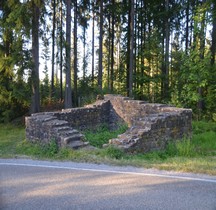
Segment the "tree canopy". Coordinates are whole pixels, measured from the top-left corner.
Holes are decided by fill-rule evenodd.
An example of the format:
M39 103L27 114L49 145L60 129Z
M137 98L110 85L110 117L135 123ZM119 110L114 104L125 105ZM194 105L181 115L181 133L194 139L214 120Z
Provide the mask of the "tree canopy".
M182 107L192 108L196 119L206 118L211 120L216 118L216 66L215 62L216 42L216 3L212 0L103 0L30 0L1 0L0 5L0 122L8 121L25 114L39 112L44 105L48 103L54 104L58 102L64 104L65 108L80 106L94 99L97 94L114 93L125 95L150 102L159 103L167 103Z

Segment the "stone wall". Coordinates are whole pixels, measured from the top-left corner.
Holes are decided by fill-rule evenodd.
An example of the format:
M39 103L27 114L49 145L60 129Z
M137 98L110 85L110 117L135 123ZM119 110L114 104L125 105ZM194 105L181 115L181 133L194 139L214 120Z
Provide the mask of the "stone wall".
M65 109L61 111L63 112L56 112L54 115L60 120L66 120L69 124L72 127L77 129L81 131L83 130L90 129L94 129L103 124L109 124L109 117L110 111L109 113L110 107L110 102L101 100L93 104L85 107L79 108Z
M26 117L25 122L26 120L26 139L27 139L33 142L49 143L54 138L60 147L67 146L74 148L85 146L86 144L84 136L81 131L88 129L94 130L99 126L105 124L105 123L109 125L110 111L110 101L98 101L97 103L90 105L86 107L80 108L65 109L59 112L48 112L32 114L30 117Z
M145 103L144 101L132 100L126 97L107 95L105 99L110 101L116 113L124 119L124 121L128 124L129 128L125 133L118 136L118 138L109 140L109 144L112 144L129 152L146 152L154 150L159 150L164 149L168 142L180 139L184 137L191 137L192 129L192 109L184 109L162 104Z
M192 130L191 122L192 120L192 111L189 109L182 109L162 104L157 104L145 103L144 101L132 100L126 97L115 95L106 95L104 100L99 100L95 103L82 108L66 109L60 112L42 113L36 114L26 118L26 138L33 141L34 140L48 142L51 137L57 140L59 146L69 146L73 148L78 147L77 145L83 146L87 143L83 142L84 137L80 132L86 129L94 129L102 124L106 124L109 125L110 129L116 129L120 124L125 123L127 124L129 128L125 133L120 135L115 139L111 139L108 144L116 146L128 152L146 152L154 150L164 149L168 141L171 140L182 139L185 135L190 137Z

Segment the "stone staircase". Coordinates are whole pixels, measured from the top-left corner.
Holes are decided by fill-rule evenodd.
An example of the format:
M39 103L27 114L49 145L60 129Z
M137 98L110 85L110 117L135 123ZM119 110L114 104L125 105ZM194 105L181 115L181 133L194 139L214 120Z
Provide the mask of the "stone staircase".
M41 114L37 114L32 116L30 120L32 125L37 126L34 130L40 134L36 134L40 136L40 140L47 142L52 139L55 139L59 146L62 147L67 147L75 149L88 145L88 142L85 142L85 136L82 134L77 130L71 127L70 126L68 122L64 120L60 120L52 114L47 114L39 115ZM31 139L34 140L35 136L35 134L31 135L31 133L26 130L26 137L31 140Z
M119 137L112 139L109 140L109 144L116 145L126 151L130 149L131 148L136 147L137 143L141 141L143 142L143 140L142 139L151 132L152 128L156 127L157 121L159 118L160 120L160 115L158 114L150 114L144 117L134 117L131 121L131 127L124 133L117 136Z
M118 145L118 147L123 149L126 150L136 145L137 142L141 140L144 134L151 130L151 125L154 124L148 121L144 118L140 118L138 119L133 119L133 123L132 125L125 133L118 135L118 137L114 139L110 139L109 142L109 144Z

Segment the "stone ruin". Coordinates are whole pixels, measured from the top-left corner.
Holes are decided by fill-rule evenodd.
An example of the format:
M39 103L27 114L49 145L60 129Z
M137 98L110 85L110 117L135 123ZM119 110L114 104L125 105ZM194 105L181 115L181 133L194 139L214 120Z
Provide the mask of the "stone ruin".
M80 108L63 109L62 111L37 113L26 118L26 138L33 142L48 143L54 139L57 143L59 147L69 147L75 149L87 146L88 142L85 141L85 136L81 133L87 129L94 129L104 124L108 125L111 130L116 129L123 124L127 124L128 130L114 139L110 139L107 145L113 145L127 152L140 152L144 153L155 150L160 150L164 149L168 142L178 140L187 137L191 137L192 129L192 110L190 109L177 108L169 105L150 103L138 100L133 100L127 97L123 97L118 95L105 95L103 100L98 100L93 104Z

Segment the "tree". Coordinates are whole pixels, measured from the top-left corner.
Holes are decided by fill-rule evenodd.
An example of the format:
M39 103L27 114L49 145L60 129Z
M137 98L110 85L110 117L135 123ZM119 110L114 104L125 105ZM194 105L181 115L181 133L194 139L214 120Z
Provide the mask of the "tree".
M86 33L88 26L88 22L90 18L89 9L90 11L90 1L88 0L83 0L80 2L79 11L79 23L82 28L82 32L83 50L82 56L83 58L82 66L83 76L83 80L85 80L87 72L87 60L88 54L86 48L87 44L86 39Z
M102 93L102 78L103 66L102 64L103 60L102 56L103 58L103 0L100 0L100 30L99 45L99 62L98 77L98 87L100 92Z
M10 0L1 0L0 6L0 119L11 119L24 112L26 107L30 108L32 112L38 112L40 107L40 99L43 104L48 96L45 89L58 91L58 87L54 81L55 68L60 71L60 96L63 100L63 84L66 84L64 98L66 108L78 105L79 93L83 96L100 91L114 92L153 102L165 102L193 108L194 114L200 117L207 116L211 118L216 111L215 100L215 63L216 35L215 0L157 0L153 1L149 0L124 0L120 1L110 0L103 1L81 0L77 1L63 0L52 0L48 1L34 0L30 1ZM90 15L92 19L92 55L91 78L87 74L87 65L88 45L86 37ZM46 78L40 82L39 77L39 62L45 65ZM99 54L98 63L97 87L95 91L95 52ZM79 80L78 67L83 69L83 80ZM78 37L83 43L84 49L79 49ZM83 59L83 65L78 65L79 54ZM48 60L50 55L53 62L49 69ZM71 56L71 37L73 38L73 52ZM207 34L212 25L211 39ZM73 4L73 20L70 19ZM64 25L65 15L66 17L66 31ZM98 36L99 46L95 43ZM39 82L42 86L39 92ZM52 75L47 74L51 69ZM72 22L73 27L71 36L71 27ZM73 71L73 78L70 77ZM49 11L50 7L54 11ZM39 45L39 41L44 44ZM30 95L32 90L32 99Z
M74 61L73 59L74 65L74 103L76 107L78 104L77 86L77 72L78 74L77 61L78 57L77 56L77 0L75 0L74 3Z
M213 1L212 6L212 36L211 51L211 64L213 65L215 64L216 48L216 5L215 1Z
M53 17L52 24L52 28L53 26L52 31L52 64L51 79L51 99L54 95L54 91L55 93L54 86L54 76L55 72L54 74L55 62L55 40L56 24L56 0L52 0Z
M163 67L162 72L162 88L161 86L162 92L162 99L166 101L170 100L169 99L169 54L170 36L170 25L169 20L170 22L169 13L169 0L166 0L165 3L166 16L165 19L165 30L164 34L165 42L165 51Z
M32 64L33 62L31 78L32 82L32 94L31 109L31 113L35 113L40 111L40 100L39 81L39 26L40 10L41 2L36 1L32 1Z
M72 106L72 96L71 79L71 2L70 0L66 0L66 7L67 11L66 16L66 79L65 96L65 108L71 108Z
M92 66L91 77L92 87L94 84L94 65L95 59L94 60L95 47L94 49L95 41L95 35L94 37L95 31L95 11L94 11L95 9L94 0L92 2Z
M64 0L60 0L60 98L62 102L63 99L63 3L62 1Z
M112 22L111 26L112 24L111 31L111 62L110 77L110 91L113 92L114 75L114 47L115 31L114 27L115 25L115 14L114 16L115 12L114 13L115 9L115 0L112 0Z
M130 32L129 49L129 73L128 77L129 75L128 82L129 80L128 89L128 96L131 97L133 96L133 76L134 60L134 52L133 54L134 48L134 0L130 0L130 30L129 28Z

